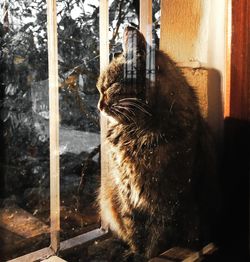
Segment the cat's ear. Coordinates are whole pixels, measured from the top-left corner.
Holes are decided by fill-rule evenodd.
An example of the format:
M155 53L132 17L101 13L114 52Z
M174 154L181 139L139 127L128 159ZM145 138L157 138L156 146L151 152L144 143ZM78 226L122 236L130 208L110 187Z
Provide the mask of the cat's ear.
M136 49L137 54L138 53L145 53L146 49L146 42L144 37L136 28L129 26L128 26L124 29L123 40L123 52L126 53L134 53Z

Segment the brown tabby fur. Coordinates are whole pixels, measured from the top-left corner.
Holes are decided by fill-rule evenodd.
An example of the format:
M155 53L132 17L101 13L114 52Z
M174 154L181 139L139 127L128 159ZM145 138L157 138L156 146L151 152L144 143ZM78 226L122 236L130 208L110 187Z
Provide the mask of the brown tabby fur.
M102 219L116 235L128 244L132 252L141 254L148 258L155 256L168 247L176 245L189 246L196 246L209 240L209 226L214 215L213 204L213 179L215 163L211 136L200 112L196 95L171 59L161 51L156 51L156 85L151 87L145 78L145 53L146 43L143 36L134 28L126 27L124 35L124 53L113 60L99 78L97 86L100 92L99 110L111 119L108 130L107 141L111 155L109 170L102 180L99 196L100 214ZM136 53L137 65L137 80L126 79L124 75L124 65L130 62L126 57L126 53L131 52L128 42L129 31L137 35Z

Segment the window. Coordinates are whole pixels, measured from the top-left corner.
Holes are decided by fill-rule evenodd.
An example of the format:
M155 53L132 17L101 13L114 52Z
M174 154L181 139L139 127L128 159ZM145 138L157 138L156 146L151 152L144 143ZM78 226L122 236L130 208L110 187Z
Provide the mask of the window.
M140 30L150 39L153 14L157 37L160 37L160 0L154 0L152 10L152 0L140 0L140 11L135 1L111 0L30 0L18 1L0 0L2 20L0 26L1 66L0 79L1 85L0 96L1 115L0 119L1 129L0 137L1 141L0 175L0 252L1 260L24 261L41 260L57 254L62 256L68 251L80 246L87 245L97 239L106 237L108 233L104 224L100 229L100 222L93 204L96 190L101 182L101 173L108 172L109 163L104 142L108 122L102 117L99 125L99 114L96 107L99 95L95 87L96 80L100 71L107 65L114 54L121 51L121 39L124 26L128 23L137 26L140 19ZM197 1L186 2L187 8L180 9L184 13L191 10L190 16L197 15L193 21L197 22L194 32L195 45L190 35L177 31L184 27L184 16L188 21L189 15L183 15L183 19L173 15L176 9L174 1L162 1L162 10L165 14L164 28L165 32L160 44L173 55L181 66L197 69L204 64L216 69L224 74L224 59L217 59L218 55L223 53L223 42L219 41L214 49L212 39L222 35L220 30L224 24L219 20L224 18L221 14L226 4L212 2L197 5ZM204 102L207 98L207 79L204 90ZM214 100L210 108L214 108L216 94L211 94ZM207 30L200 30L202 26L208 26ZM205 69L198 69L207 76ZM222 83L216 79L219 89ZM210 111L211 115L215 115L219 112ZM184 43L186 52L182 52ZM177 20L177 27L172 26ZM206 13L201 20L202 12ZM217 127L221 123L214 122ZM192 12L195 7L198 11Z
M60 249L61 252L104 235L105 231L100 229L97 213L91 205L95 196L94 191L98 188L99 172L98 154L100 145L98 113L96 107L98 96L95 85L96 79L99 74L99 31L98 16L94 17L92 21L88 21L93 13L99 11L99 1L94 2L92 6L90 1L78 1L78 6L68 1L45 1L3 1L3 24L1 29L4 37L3 48L3 54L6 64L6 71L9 75L1 75L5 89L3 100L3 141L6 145L5 159L1 162L4 179L0 219L3 244L1 252L1 260L14 259L28 261L45 258L54 254ZM107 1L102 1L102 13L108 6ZM46 19L49 23L46 29ZM90 27L91 22L96 23Z
M107 235L107 231L100 229L99 218L93 205L95 194L100 182L100 172L108 172L108 159L104 143L99 142L104 140L107 120L101 118L101 137L100 135L99 118L96 106L99 96L95 86L99 71L106 67L114 53L121 51L122 32L126 23L138 25L138 19L132 2L103 0L99 1L62 1L58 0L12 1L5 0L1 2L3 8L1 30L3 38L1 45L5 70L0 79L5 90L1 95L2 117L1 122L3 133L1 137L6 149L1 160L2 182L0 219L1 241L3 241L1 255L4 260L29 261L46 258L58 253L62 254L67 250L80 246ZM151 10L151 1L142 1L144 11ZM101 171L98 157L101 143ZM150 22L146 19L142 24Z

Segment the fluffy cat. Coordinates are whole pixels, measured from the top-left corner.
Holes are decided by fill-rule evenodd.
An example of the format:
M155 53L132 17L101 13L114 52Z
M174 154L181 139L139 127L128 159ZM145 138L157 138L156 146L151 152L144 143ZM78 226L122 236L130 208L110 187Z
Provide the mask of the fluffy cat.
M99 194L100 217L118 237L127 243L133 253L141 254L147 258L154 257L165 249L176 245L188 247L195 247L210 240L210 226L215 215L214 205L213 201L215 160L212 138L205 122L201 115L196 95L172 60L167 55L160 51L155 51L155 83L146 78L146 74L151 72L146 68L147 50L147 44L142 34L134 28L126 27L124 34L123 54L113 59L107 69L100 75L97 86L100 93L99 110L110 119L106 141L110 152L109 172L104 175Z

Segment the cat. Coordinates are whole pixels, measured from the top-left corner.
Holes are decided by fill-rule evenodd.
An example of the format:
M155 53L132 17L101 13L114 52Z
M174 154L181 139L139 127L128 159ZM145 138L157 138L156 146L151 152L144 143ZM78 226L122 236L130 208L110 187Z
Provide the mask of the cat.
M215 181L215 154L211 132L201 115L197 98L195 93L173 61L168 55L159 50L155 50L155 67L148 70L147 59L148 46L143 35L135 28L129 26L124 29L123 53L112 60L107 69L102 72L97 82L97 87L100 93L100 98L98 106L100 112L108 117L109 122L106 140L110 154L109 171L103 175L98 199L101 219L109 227L112 232L129 245L132 254L140 254L147 259L156 256L165 249L177 245L187 247L196 247L210 240L210 227L216 212L214 203ZM151 70L153 76L152 81L145 76Z

